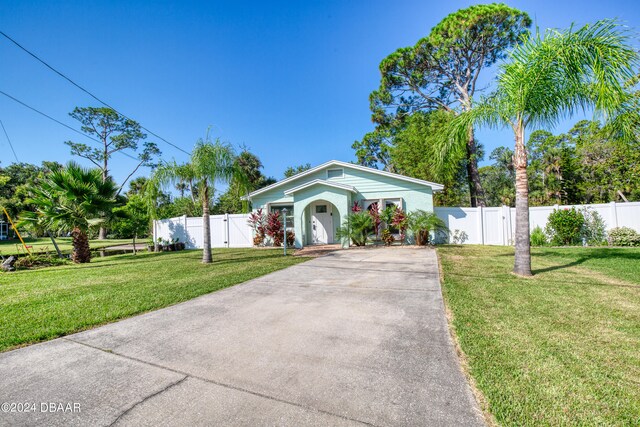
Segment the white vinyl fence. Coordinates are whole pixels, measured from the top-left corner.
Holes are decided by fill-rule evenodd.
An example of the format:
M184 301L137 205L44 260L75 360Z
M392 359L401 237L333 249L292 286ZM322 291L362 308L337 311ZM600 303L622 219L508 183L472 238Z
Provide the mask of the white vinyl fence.
M444 221L451 232L449 239L452 243L455 236L464 236L455 243L495 245L512 245L514 241L515 225L515 208L503 206L499 207L472 208L464 207L438 207L434 209L436 215ZM574 205L561 205L538 207L530 207L530 229L533 230L537 226L545 228L549 215L556 209L570 208L574 206L580 210L586 208L596 212L603 218L607 230L617 227L629 227L640 232L640 202L622 203L611 202L606 204Z
M252 230L247 223L248 214L227 214L223 215L210 215L211 242L213 248L235 248L250 247L253 245ZM186 248L192 249L199 248L203 248L203 232L202 228L203 221L202 217L194 217L180 216L182 217L171 218L154 221L153 233L155 242L159 238L166 240L178 239L186 244Z
M445 223L451 232L449 239L454 243L454 236L464 236L455 243L495 245L512 245L514 241L515 223L515 208L501 207L470 208L466 207L437 207L433 210ZM247 223L249 214L210 215L212 248L239 248L252 246L252 230ZM187 248L203 248L202 217L191 217L184 216L154 221L154 240L161 238L165 240L178 239L186 244ZM575 205L578 209L587 208L599 213L605 222L607 230L616 227L629 227L640 232L640 202L622 203L611 202L607 204ZM549 214L555 209L569 208L573 206L557 206L530 207L530 228L545 227Z

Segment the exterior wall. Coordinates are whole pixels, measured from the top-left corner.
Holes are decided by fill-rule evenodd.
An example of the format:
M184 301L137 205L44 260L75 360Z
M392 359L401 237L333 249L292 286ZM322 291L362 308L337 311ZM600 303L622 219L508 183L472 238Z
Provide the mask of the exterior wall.
M419 184L403 181L390 177L378 175L355 169L344 168L344 176L340 178L332 178L328 181L354 186L359 192L351 196L352 200L360 200L396 198L402 198L404 211L411 211L419 209L433 212L433 201L431 188ZM252 205L254 209L265 208L267 204L294 204L294 196L285 196L284 191L316 179L327 180L326 170L334 167L328 167L307 176L292 180L289 184L258 195L252 198ZM346 213L341 212L341 218Z

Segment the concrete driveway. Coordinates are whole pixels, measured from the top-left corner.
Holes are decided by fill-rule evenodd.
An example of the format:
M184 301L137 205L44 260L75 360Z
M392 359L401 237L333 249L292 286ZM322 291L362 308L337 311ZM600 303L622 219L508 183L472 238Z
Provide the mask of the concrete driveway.
M418 248L346 249L251 281L174 306L59 339L0 354L0 402L15 402L14 412L0 412L0 425L177 425L483 425L482 418L459 367L447 329L434 250Z

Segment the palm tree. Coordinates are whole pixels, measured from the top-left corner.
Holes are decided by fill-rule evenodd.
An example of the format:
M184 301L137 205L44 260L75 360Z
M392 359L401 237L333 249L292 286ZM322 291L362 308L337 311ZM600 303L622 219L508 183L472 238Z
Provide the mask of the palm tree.
M514 273L525 276L531 276L529 220L529 204L525 131L530 127L555 125L561 118L591 109L609 119L623 113L628 96L625 90L625 82L629 81L638 62L638 55L630 45L628 35L622 27L612 20L602 20L575 30L547 30L543 37L539 32L525 39L507 56L510 61L501 66L497 79L497 90L491 95L480 100L475 109L462 114L455 120L454 129L457 134L451 141L461 138L471 124L512 128L515 140L514 164L516 173L516 224Z
M71 231L73 239L73 247L72 258L74 262L81 263L89 262L91 257L87 234L89 227L101 223L101 219L109 215L114 205L118 187L110 177L104 180L100 169L86 169L74 162L70 162L64 167L56 168L46 175L40 185L31 189L31 196L28 202L35 206L35 212L27 212L21 216L23 220L36 221L47 229L62 232Z
M240 183L247 183L242 170L237 165L235 152L232 145L218 141L212 142L207 134L205 139L199 139L191 155L190 162L179 166L176 162L161 164L154 173L152 180L159 186L178 183L185 178L190 181L190 188L197 187L197 194L202 205L203 215L203 232L204 242L202 263L212 263L211 246L211 234L209 216L210 207L216 182L228 183L234 180Z
M438 217L435 213L422 210L417 210L408 214L408 227L413 234L417 245L426 245L429 241L429 235L432 230L435 233L450 233L444 221Z

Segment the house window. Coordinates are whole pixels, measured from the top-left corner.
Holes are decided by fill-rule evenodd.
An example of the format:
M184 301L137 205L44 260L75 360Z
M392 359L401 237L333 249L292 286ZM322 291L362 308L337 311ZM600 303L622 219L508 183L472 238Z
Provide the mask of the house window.
M344 170L342 169L328 169L327 172L327 177L328 179L337 178L342 178L344 175Z
M359 203L365 211L369 211L375 207L378 206L378 210L379 208L379 199L375 199L371 200L363 200Z
M293 229L294 227L294 209L293 205L280 205L276 206L271 206L271 212L276 212L278 213L281 220L282 222L282 210L286 208L287 209L286 220L287 229Z
M401 208L402 208L402 206L401 199L385 199L384 202L384 207L395 206Z

